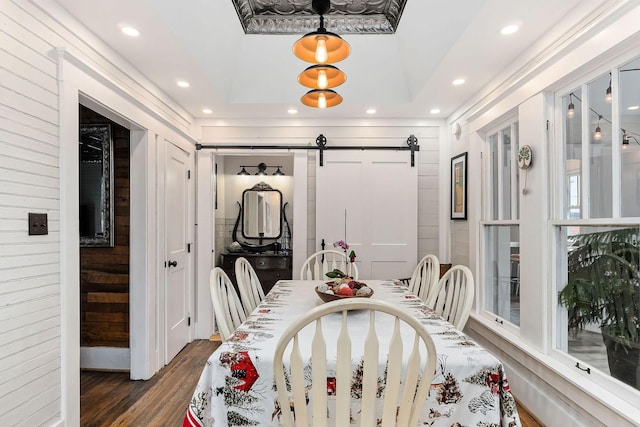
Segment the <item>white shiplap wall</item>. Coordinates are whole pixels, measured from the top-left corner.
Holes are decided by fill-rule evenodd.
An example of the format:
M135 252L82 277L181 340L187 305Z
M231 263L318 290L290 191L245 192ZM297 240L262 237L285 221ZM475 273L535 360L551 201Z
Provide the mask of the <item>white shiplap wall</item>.
M101 96L109 97L109 103L125 105L137 121L155 134L167 135L172 142L190 144L185 136L191 131L192 118L157 89L56 4L48 0L0 0L0 426L41 425L79 425L79 364L74 363L77 346L79 303L63 311L67 295L75 295L78 290L77 273L61 270L65 257L74 257L74 251L61 250L68 242L65 237L74 233L61 227L61 219L75 214L71 210L62 216L61 206L65 206L61 191L66 169L60 166L74 156L64 157L60 139L76 145L74 134L63 136L77 108L76 93L63 95L59 81L58 48L62 48L75 63L91 74L90 79L108 85L113 91L97 89L93 98L99 103ZM29 236L27 232L28 212L47 213L50 234L44 236ZM66 87L76 87L78 83L67 73ZM66 274L72 278L61 283ZM66 109L59 108L63 101Z
M52 39L39 30L43 25L31 14L33 7L27 2L16 3L4 0L0 9L0 371L0 425L9 426L24 422L31 425L51 425L61 418L61 340L60 295L60 227L58 94L55 61L49 55L53 48ZM28 212L47 213L49 234L44 236L28 236Z

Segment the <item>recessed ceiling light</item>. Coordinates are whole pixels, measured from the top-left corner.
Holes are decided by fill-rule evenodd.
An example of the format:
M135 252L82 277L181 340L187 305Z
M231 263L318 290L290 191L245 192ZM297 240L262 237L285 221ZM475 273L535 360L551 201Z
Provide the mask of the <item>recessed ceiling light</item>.
M430 110L430 114L438 114L442 111L441 110L437 108L434 108Z
M201 111L205 114L212 114L213 111L210 109L206 108Z
M294 115L292 114L297 114L298 112L298 110L293 108L289 108L291 109L288 109L288 113Z
M452 81L452 84L455 85L461 85L465 83L465 79L461 78L460 78Z
M515 24L511 24L502 28L500 32L503 35L508 35L513 34L519 30L519 25Z
M178 87L187 88L191 85L188 82L181 80L177 82Z
M125 35L133 37L138 37L140 34L140 32L135 28L129 26L125 26L121 28L121 30Z
M374 114L376 113L376 109L372 108L370 108L366 110L366 113L369 114Z
M636 110L640 109L640 106L636 105L632 105L634 106L630 106L626 109L631 110Z

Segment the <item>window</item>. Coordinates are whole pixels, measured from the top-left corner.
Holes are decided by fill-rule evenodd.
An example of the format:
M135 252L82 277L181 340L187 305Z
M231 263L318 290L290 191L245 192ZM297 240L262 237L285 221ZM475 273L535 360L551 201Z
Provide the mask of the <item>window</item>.
M638 242L640 238L640 119L637 90L640 85L640 59L605 73L562 96L563 122L564 181L563 202L555 226L556 246L558 253L557 284L556 349L572 357L579 368L594 371L594 379L611 377L640 391L640 256ZM629 396L623 390L618 395Z
M483 199L483 219L482 223L483 243L484 286L482 300L483 313L501 323L507 322L516 326L520 325L520 290L519 211L519 170L517 166L518 138L518 125L514 118L498 126L487 134L484 153L483 178L486 184Z

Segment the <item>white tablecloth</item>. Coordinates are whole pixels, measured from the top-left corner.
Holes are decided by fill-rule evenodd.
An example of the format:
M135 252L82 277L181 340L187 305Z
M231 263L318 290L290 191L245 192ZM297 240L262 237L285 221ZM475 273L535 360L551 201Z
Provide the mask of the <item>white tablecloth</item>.
M313 288L320 282L304 281L280 281L228 341L223 343L209 358L198 383L184 420L183 426L280 426L273 375L273 354L277 340L290 322L321 303ZM493 356L428 308L399 282L387 281L366 281L376 291L372 298L381 299L401 306L415 315L427 328L431 334L438 354L437 368L419 425L438 426L520 426L520 421L502 364ZM366 328L367 317L363 316L363 329ZM354 351L354 367L359 359ZM331 327L329 322L324 325L325 329Z

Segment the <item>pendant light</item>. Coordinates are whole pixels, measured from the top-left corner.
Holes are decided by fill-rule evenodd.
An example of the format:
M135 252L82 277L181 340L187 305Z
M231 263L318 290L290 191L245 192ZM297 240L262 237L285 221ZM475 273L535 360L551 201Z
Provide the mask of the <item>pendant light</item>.
M612 96L611 77L611 73L610 75L610 79L608 87L606 90L605 96L605 100L607 103L611 103L612 101Z
M575 109L574 105L572 101L573 93L570 93L570 102L568 106L567 113L567 117L569 118L573 118L575 115Z
M301 102L305 105L310 107L321 108L326 108L335 106L341 103L343 99L341 95L334 91L329 89L322 90L320 89L313 89L305 94L301 99Z
M601 129L599 125L600 121L602 118L601 114L598 119L598 123L593 136L594 140L601 140L602 135L601 133Z
M347 79L346 74L336 67L331 65L321 64L313 65L305 69L298 77L299 84L314 89L326 89L338 86L344 83Z
M330 7L330 0L312 0L312 8L316 13L320 15L320 27L314 32L309 33L305 35L296 42L293 47L293 53L302 60L307 62L319 64L329 64L344 60L350 55L350 45L335 33L329 32L324 28L324 14L328 12Z

